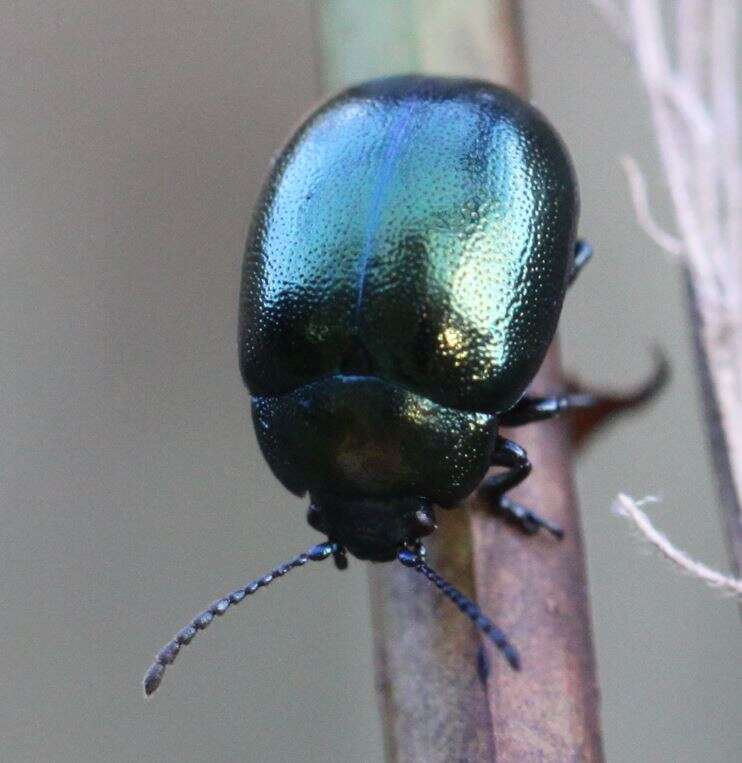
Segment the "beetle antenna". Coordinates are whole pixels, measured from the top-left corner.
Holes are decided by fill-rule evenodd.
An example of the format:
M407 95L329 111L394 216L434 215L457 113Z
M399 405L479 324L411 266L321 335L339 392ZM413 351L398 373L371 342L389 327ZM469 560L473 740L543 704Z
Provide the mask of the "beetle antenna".
M428 565L424 560L424 548L416 551L405 548L398 553L398 560L404 565L416 570L430 581L464 613L494 644L502 653L513 669L520 670L520 658L516 649L508 640L506 636L481 610L477 604L463 594Z
M239 603L246 597L265 587L291 570L303 566L309 561L320 561L340 552L340 547L337 543L325 542L314 546L285 564L279 565L266 575L249 583L245 586L216 601L207 609L196 617L176 634L174 638L161 649L143 679L144 692L146 696L152 695L160 686L167 666L173 663L181 648L191 642L198 631L206 629L216 616L222 616L231 606Z

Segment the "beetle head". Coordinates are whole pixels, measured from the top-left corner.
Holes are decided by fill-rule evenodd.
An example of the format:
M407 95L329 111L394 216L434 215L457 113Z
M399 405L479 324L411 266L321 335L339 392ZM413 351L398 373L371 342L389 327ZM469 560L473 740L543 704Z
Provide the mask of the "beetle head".
M432 504L429 500L419 497L394 497L390 498L345 496L322 492L312 494L312 502L308 514L308 521L313 528L319 530L359 559L374 561L390 561L396 558L400 549L404 544L416 541L432 532L436 526Z

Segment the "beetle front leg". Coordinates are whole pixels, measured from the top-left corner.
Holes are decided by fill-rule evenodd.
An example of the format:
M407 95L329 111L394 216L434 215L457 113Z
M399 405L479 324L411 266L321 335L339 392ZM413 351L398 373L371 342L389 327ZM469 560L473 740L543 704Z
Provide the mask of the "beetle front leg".
M492 465L506 467L509 471L487 478L480 489L491 499L494 510L507 520L519 526L522 531L528 534L534 534L541 528L546 529L556 537L561 539L564 533L560 527L541 517L530 509L505 496L505 492L521 483L531 473L531 464L524 449L516 443L499 435L492 458Z

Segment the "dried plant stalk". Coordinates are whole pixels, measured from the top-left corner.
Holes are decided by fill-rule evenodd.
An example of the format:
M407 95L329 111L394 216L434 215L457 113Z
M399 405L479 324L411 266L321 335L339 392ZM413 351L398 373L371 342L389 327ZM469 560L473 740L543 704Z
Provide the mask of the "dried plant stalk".
M518 430L517 440L526 446L536 469L515 496L538 507L565 527L569 537L561 544L548 537L527 538L495 519L484 497L473 497L469 511L438 512L440 526L427 545L434 567L464 591L474 595L487 613L511 634L523 657L523 670L516 674L427 582L396 564L371 567L370 577L377 664L387 755L389 761L474 761L575 760L598 763L603 760L598 719L598 696L592 650L584 560L570 470L571 445L566 422L552 422ZM357 0L325 0L317 6L318 35L323 53L323 83L333 89L353 80L402 71L424 71L483 77L526 94L526 79L516 2L508 0L411 0L368 3ZM555 343L535 384L541 391L565 389ZM491 667L485 679L482 648Z
M738 127L739 109L736 80L737 9L735 0L677 0L673 20L663 19L658 0L592 0L621 39L631 46L649 101L660 155L675 213L676 234L667 234L654 222L642 191L641 173L634 163L626 163L639 222L658 245L681 260L687 273L701 383L706 403L709 437L716 466L733 567L739 572L742 565L742 175ZM674 57L668 49L666 37L674 39Z
M648 516L641 510L640 505L653 499L647 498L640 502L635 501L625 494L619 494L614 504L613 509L615 513L630 520L645 539L657 549L680 570L712 587L732 596L742 598L742 580L720 573L704 564L693 559L684 551L673 544L665 535L655 528Z

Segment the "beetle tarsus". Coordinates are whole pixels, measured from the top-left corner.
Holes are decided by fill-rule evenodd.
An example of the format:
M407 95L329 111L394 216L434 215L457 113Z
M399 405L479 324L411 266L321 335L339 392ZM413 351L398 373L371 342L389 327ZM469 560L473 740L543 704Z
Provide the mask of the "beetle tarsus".
M525 450L516 443L502 436L498 436L492 458L492 465L506 467L507 471L488 478L483 484L481 490L488 496L494 511L502 515L505 519L518 525L522 531L528 534L535 534L541 527L560 540L564 535L563 529L540 516L532 510L505 496L506 492L521 483L530 474L531 464Z
M527 534L535 534L542 528L546 530L559 540L563 539L564 535L563 529L530 509L515 501L506 496L500 496L496 509L500 513L508 520L516 524Z

